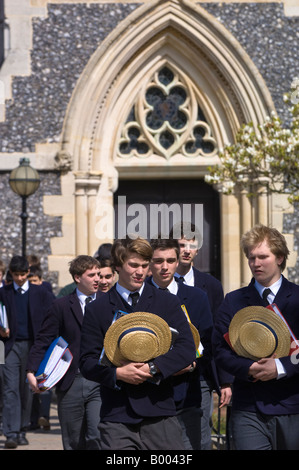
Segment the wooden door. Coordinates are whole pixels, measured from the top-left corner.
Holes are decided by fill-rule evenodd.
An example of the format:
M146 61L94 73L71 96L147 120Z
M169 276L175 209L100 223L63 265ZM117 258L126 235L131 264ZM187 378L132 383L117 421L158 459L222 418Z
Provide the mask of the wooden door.
M119 205L120 201L126 202L126 209L134 207L138 209L139 205L145 206L144 213L149 217L150 211L149 209L150 205L166 203L169 207L172 204L179 204L182 208L183 204L198 205L203 204L203 244L194 262L195 266L202 271L209 273L220 279L221 268L220 261L220 215L219 194L209 185L202 180L176 180L137 180L120 180L118 189L114 196L115 220L115 229L116 237L118 234L118 217L121 209L124 213L124 207L120 208ZM151 220L147 220L147 238L149 238ZM132 220L133 213L131 216L127 216L126 224Z

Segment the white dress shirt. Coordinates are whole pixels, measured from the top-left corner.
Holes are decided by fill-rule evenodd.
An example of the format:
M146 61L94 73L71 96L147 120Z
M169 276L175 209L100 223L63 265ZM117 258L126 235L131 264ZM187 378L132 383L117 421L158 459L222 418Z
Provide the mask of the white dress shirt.
M27 280L21 287L18 285L13 281L13 286L16 291L19 291L17 290L21 289L21 294L25 293L29 288L29 281Z
M167 290L171 293L175 295L177 295L178 289L178 285L177 281L173 278L171 282L167 287L168 288L162 288L156 284L152 277L152 280L151 280L154 286L158 288L163 290Z
M84 315L85 309L85 305L86 307L85 301L87 297L91 297L92 298L91 302L92 301L96 299L96 293L89 295L83 294L77 287L76 292L76 293L78 297L81 307L83 313Z
M273 302L278 291L281 286L282 281L282 277L280 277L278 281L267 287L263 286L255 280L255 287L258 291L260 296L262 297L263 291L267 288L271 289L271 293L267 296L267 299L270 304L273 303ZM278 374L277 379L283 378L286 374L285 369L279 359L275 359L276 366Z
M132 299L130 296L131 293L134 293L131 291L122 286L117 282L116 285L116 289L117 291L126 302L130 305L132 305ZM141 297L144 287L144 283L143 283L140 289L135 291L134 292L138 292Z
M175 273L175 277L179 277L177 278L183 277L184 279L184 283L190 286L194 286L195 281L194 280L194 273L192 265L190 269L186 274L187 275L182 276L181 274L177 273Z
M272 304L277 293L281 286L282 281L282 277L280 277L279 280L274 283L270 286L264 287L266 286L263 286L255 280L255 286L258 291L260 296L262 297L263 291L267 288L269 288L271 291L267 298L269 303Z

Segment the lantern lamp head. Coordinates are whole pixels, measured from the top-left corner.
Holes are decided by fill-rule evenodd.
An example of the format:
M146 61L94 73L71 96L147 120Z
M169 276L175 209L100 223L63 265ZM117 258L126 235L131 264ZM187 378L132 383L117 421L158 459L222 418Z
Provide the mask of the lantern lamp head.
M11 189L17 194L22 197L26 197L32 195L38 188L40 184L40 179L37 171L30 166L30 162L29 158L20 158L20 165L12 171L10 175L9 182Z

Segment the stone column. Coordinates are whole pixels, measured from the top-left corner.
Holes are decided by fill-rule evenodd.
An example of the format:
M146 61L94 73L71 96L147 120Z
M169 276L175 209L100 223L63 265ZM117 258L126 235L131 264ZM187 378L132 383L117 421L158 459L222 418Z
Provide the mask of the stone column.
M95 215L95 224L93 228L94 234L97 240L98 246L103 243L112 243L115 237L114 216L114 208L113 193L115 192L117 185L117 176L113 175L114 176L109 175L109 171L107 171L107 174L103 174L100 187L98 193L96 202Z
M98 246L95 234L96 218L96 213L97 195L100 187L102 172L89 172L79 171L74 173L75 177L75 202L76 238L76 255L83 254L93 255Z
M222 273L222 280L223 288L225 293L240 287L241 278L240 265L241 267L240 254L240 211L238 198L234 195L222 195L220 200L221 204L221 244L222 260L221 258Z
M260 186L257 191L258 195L257 197L258 201L258 218L257 223L259 223L268 226L269 222L269 195L266 187L262 186Z
M254 207L254 203L253 198L249 198L247 191L242 191L240 194L240 218L241 222L240 231L240 240L241 240L242 235L249 230L252 226ZM241 286L245 286L250 282L251 278L251 274L248 266L248 262L246 256L241 251ZM239 240L239 246L241 245Z

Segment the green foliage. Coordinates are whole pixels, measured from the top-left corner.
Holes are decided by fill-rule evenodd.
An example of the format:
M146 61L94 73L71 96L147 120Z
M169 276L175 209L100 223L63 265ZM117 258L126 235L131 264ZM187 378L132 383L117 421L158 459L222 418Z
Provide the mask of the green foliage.
M209 172L205 179L208 183L218 185L219 190L226 194L231 194L237 189L246 192L248 197L254 196L258 188L265 187L270 192L282 193L287 194L290 204L299 201L299 79L295 79L291 85L295 90L284 96L284 100L288 105L292 116L290 128L284 128L282 121L274 111L263 123L255 128L252 122L242 126L236 135L234 144L226 146L219 155L221 164L208 168Z

